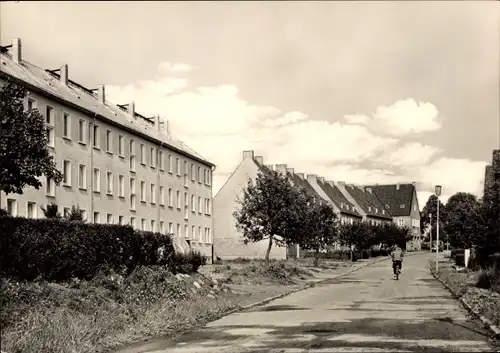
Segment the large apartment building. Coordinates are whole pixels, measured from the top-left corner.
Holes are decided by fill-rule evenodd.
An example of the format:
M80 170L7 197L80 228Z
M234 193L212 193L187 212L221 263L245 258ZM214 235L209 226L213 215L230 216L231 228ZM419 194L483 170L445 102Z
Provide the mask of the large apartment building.
M83 211L87 221L96 223L129 224L138 229L173 234L177 244L186 244L211 259L213 254L212 239L213 220L212 215L212 173L215 166L183 143L173 138L165 128L166 124L159 117L149 118L137 113L133 101L123 105L115 105L106 100L105 87L101 85L93 91L69 79L68 65L61 66L58 70L44 70L22 59L21 40L14 39L11 46L3 47L0 54L0 86L9 80L25 87L28 92L25 102L26 109L37 109L45 118L50 151L63 174L63 181L58 187L50 180L43 180L43 187L38 190L27 188L22 195L12 194L0 194L0 206L14 215L32 218L44 217L40 207L55 202L63 213L69 212L72 205L78 205Z

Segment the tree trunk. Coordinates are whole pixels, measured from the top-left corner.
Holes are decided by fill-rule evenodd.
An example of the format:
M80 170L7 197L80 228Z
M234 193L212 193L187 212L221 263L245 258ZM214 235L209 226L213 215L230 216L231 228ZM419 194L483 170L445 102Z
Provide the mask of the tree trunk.
M317 267L319 263L319 248L317 248L315 252L315 255L314 266Z
M269 242L265 257L265 260L268 264L269 260L270 254L273 242L273 236L271 236L273 235L269 236Z

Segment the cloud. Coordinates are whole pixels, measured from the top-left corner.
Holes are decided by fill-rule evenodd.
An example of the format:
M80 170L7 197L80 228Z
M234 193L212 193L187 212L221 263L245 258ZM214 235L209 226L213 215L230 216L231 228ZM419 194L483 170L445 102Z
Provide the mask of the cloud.
M187 73L193 71L194 69L195 68L190 65L185 63L177 63L163 62L158 65L159 72L162 73Z
M435 131L440 128L437 109L432 103L418 103L412 99L398 101L387 107L379 107L372 117L361 115L347 115L342 119L331 121L314 119L303 112L297 111L284 112L277 107L251 104L242 98L237 87L229 84L210 87L189 87L189 79L172 77L166 72L176 66L163 62L157 78L124 86L111 86L106 89L112 102L127 102L134 99L138 111L146 115L158 114L168 120L170 132L205 157L217 165L213 188L215 194L241 160L243 150L253 149L257 155L263 155L265 164L286 163L298 172L317 174L331 180L340 180L357 184L390 183L418 181L422 188L421 192L430 192L434 183L441 183L447 195L460 191L479 193L485 163L461 159L437 158L442 151L435 147L408 140L405 135Z
M377 107L375 113L370 117L363 115L346 115L344 118L348 123L365 125L375 132L387 134L400 137L413 134L436 131L441 128L441 123L438 110L434 104L427 102L418 102L411 98L397 101L389 106L381 106Z

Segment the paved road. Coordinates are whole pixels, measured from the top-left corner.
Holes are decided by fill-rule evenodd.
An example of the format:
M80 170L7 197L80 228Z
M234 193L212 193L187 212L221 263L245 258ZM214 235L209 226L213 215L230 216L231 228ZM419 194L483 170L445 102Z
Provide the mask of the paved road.
M202 353L217 352L244 353L271 352L276 353L325 352L495 352L494 348L489 345L487 334L479 325L468 320L466 312L430 274L428 268L429 254L407 257L403 265L403 272L399 281L395 281L391 272L389 260L379 263L319 286L294 294L246 312L233 314L211 323L204 328L136 350L134 352L163 353Z

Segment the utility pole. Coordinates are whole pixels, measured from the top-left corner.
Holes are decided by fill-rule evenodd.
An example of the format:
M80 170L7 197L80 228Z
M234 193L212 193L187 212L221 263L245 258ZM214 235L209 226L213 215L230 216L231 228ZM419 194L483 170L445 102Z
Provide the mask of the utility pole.
M430 239L429 246L430 252L432 252L432 213L429 214L430 218L430 231L429 235Z

